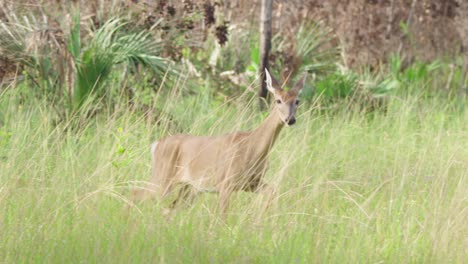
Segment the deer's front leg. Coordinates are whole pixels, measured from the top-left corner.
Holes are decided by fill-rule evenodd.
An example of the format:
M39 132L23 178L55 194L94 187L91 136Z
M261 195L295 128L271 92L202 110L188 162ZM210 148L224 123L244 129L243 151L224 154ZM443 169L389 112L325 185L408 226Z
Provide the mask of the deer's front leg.
M263 182L255 192L260 194L261 195L261 199L260 208L258 216L260 219L272 204L274 198L277 191L276 187L272 185Z

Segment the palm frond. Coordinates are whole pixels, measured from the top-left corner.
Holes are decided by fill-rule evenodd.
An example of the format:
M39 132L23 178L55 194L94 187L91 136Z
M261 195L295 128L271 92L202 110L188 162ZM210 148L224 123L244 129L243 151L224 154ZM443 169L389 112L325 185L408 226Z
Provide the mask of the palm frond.
M168 70L167 64L167 60L158 56L160 44L154 40L148 31L144 31L136 33L127 33L123 30L126 24L118 19L112 19L107 22L99 29L95 33L89 44L89 47L85 50L77 61L77 86L74 95L74 103L75 109L81 106L84 100L94 91L101 93L100 89L108 77L113 67L118 64L141 64L153 70L155 73L162 74Z
M62 41L60 31L54 26L50 24L46 17L39 19L32 15L20 17L11 14L9 22L0 22L0 55L20 64L28 69L28 74L46 93L56 93L56 87L62 84L55 85L60 79L59 73L63 72L63 62L64 60L62 50L66 48L61 45Z
M320 21L318 22L306 22L302 23L297 32L296 37L296 43L295 52L297 57L302 59L302 70L307 72L316 74L317 76L329 74L336 70L336 63L339 57L339 49L334 45L332 43L334 37L333 30Z

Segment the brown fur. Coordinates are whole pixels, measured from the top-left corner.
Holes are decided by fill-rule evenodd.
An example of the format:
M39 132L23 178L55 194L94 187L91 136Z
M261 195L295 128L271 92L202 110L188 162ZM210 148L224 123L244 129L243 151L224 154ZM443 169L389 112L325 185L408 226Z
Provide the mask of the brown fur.
M186 202L196 193L212 189L219 193L219 208L224 214L227 210L230 196L234 191L243 191L256 192L263 189L268 189L262 180L268 168L268 154L276 140L282 128L290 119L294 119L294 114L297 107L296 98L303 85L304 79L300 80L291 91L283 91L274 80L267 74L269 78L269 90L274 94L275 100L280 100L266 119L257 129L247 132L237 132L220 136L208 136L176 135L161 139L151 153L153 158L151 186L146 189L136 190L134 199L140 200L153 196L153 193L159 193L163 198L179 184L183 185L173 205L174 206L182 200Z

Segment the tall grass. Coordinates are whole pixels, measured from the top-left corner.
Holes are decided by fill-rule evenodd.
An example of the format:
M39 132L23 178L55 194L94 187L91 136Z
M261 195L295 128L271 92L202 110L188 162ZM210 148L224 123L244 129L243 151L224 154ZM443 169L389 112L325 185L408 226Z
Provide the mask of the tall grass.
M181 84L166 95L153 99L165 112L158 125L150 118L123 108L108 116L99 115L78 130L64 129L66 125L54 125L47 103L38 101L22 103L15 90L4 91L0 98L0 111L3 124L0 128L0 260L6 263L38 262L161 263L246 263L377 263L464 263L467 259L466 197L468 164L467 113L445 101L412 97L391 100L387 112L365 115L346 109L332 115L315 112L309 104L301 106L297 125L283 130L271 156L271 166L266 179L279 189L271 208L261 217L258 213L263 201L261 195L242 193L234 195L227 222L221 222L216 213L216 194L202 194L192 207L179 209L169 217L162 216L161 204L155 201L141 204L129 214L124 208L130 187L149 179L149 145L152 140L180 131L197 134L218 134L239 129L251 129L265 118L252 110L248 94L220 106L201 94L192 97L182 96Z

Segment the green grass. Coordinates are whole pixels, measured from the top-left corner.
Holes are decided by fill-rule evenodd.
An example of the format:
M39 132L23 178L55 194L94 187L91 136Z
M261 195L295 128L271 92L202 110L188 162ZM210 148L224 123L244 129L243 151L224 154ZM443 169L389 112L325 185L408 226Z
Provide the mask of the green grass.
M152 140L180 131L197 134L219 134L238 129L249 129L258 125L264 117L246 104L251 95L247 94L238 100L220 105L205 96L185 97L175 89L170 98L159 98L155 103L171 115L164 116L158 127L151 119L124 109L117 109L115 114L101 115L77 129L64 129L64 124L55 125L50 109L44 102L21 103L14 91L3 92L0 102L0 263L44 262L53 263L283 263L463 263L467 261L467 229L468 115L457 104L439 99L422 99L414 97L392 99L387 113L362 114L346 110L333 114L319 114L306 105L301 106L297 125L283 130L271 156L271 166L266 180L279 188L272 207L262 217L258 213L263 201L261 195L242 193L234 195L227 222L223 223L216 213L216 194L205 194L199 197L192 208L179 208L170 218L162 217L160 204L150 202L142 204L129 215L124 208L131 187L149 179L150 164L149 145Z

